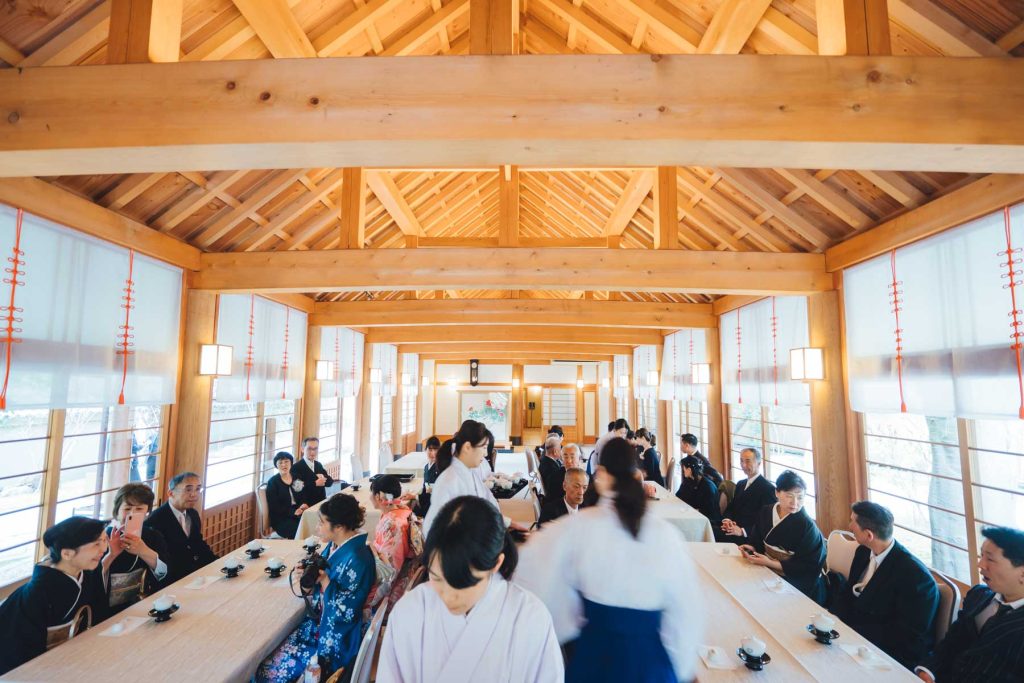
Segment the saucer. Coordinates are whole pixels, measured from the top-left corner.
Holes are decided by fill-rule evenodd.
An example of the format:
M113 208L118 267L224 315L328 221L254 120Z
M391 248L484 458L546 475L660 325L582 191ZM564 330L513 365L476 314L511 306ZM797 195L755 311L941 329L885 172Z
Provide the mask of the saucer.
M255 550L246 549L245 554L251 559L258 559L266 549L265 547L261 547Z
M756 671L762 670L765 665L771 662L771 657L765 652L759 657L755 657L748 655L741 647L736 650L738 656L747 668Z
M816 641L826 645L831 644L831 641L840 637L839 632L834 629L829 632L818 631L813 624L809 624L807 627L808 632L813 633Z
M240 564L237 567L230 569L226 567L222 567L220 571L225 574L229 578L239 575L237 574L242 571L244 566Z
M148 613L150 617L154 617L157 623L165 622L171 618L171 615L180 609L180 604L174 603L171 607L166 610L161 610L159 611L154 608L150 609Z

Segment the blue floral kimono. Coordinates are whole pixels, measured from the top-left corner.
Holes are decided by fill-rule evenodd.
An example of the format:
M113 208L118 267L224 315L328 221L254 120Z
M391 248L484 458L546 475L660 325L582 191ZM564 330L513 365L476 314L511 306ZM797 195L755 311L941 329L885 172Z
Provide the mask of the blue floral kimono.
M375 562L364 532L349 539L335 550L332 542L321 553L328 558L330 584L322 594L318 584L313 597L316 606L322 606L320 621L316 622L307 615L296 630L262 663L256 673L256 681L281 682L294 682L302 673L313 655L318 655L322 670L328 674L351 663L357 655L363 631L363 606L376 579Z

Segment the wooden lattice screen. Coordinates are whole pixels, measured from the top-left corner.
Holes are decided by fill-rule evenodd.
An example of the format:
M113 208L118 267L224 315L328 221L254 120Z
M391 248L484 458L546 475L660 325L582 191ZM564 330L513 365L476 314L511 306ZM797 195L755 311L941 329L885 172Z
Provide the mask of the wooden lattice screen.
M205 512L203 520L204 537L215 553L221 556L238 548L254 538L256 534L256 509L255 494L248 494L214 507Z

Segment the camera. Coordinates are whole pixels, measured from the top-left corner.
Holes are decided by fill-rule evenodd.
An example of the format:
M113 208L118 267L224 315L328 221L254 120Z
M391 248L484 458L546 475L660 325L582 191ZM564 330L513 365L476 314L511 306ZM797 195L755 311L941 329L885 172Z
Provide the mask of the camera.
M298 562L297 568L301 570L301 574L299 582L300 590L303 594L311 594L315 588L321 571L327 571L329 565L326 558L313 552Z

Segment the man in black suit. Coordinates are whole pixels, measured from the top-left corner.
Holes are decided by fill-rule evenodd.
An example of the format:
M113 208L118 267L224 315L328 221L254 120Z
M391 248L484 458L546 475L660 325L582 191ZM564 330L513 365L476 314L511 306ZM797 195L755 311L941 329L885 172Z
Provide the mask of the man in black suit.
M589 483L589 478L584 469L576 467L566 470L563 483L564 496L556 496L553 492L549 494L548 499L542 508L538 523L540 525L568 514L576 514L579 510Z
M931 656L915 671L921 679L930 683L944 683L956 681L983 681L993 683L1020 682L1024 676L1024 532L1006 527L991 527L982 530L983 541L978 566L984 583L973 587L965 597L957 618Z
M761 474L762 456L757 448L745 448L740 455L741 467L747 478L737 483L734 496L723 514L723 526L714 530L716 541L742 544L747 542L743 536L729 536L725 530L726 522L731 521L741 528L753 529L757 514L763 506L776 504L775 486Z
M852 505L850 528L859 545L855 552L848 577L836 597L831 611L848 625L904 666L910 670L930 652L934 643L934 622L939 603L938 588L927 567L893 538L893 514L885 507L869 501L860 501Z
M169 585L217 559L216 555L202 537L201 519L196 509L202 493L202 485L198 475L191 472L184 472L173 477L169 483L167 501L149 515L143 525L157 531L163 535L168 551L166 557L162 556L167 566L167 575L163 581L164 585Z
M331 486L334 482L322 464L317 461L319 442L317 437L305 437L302 443L302 458L292 466L292 476L303 481L303 487L301 493L302 502L311 507L326 499L326 489Z
M713 481L717 487L722 484L723 478L721 474L714 468L710 462L698 449L699 441L695 435L687 433L680 435L680 450L683 457L691 455L702 460L704 464L703 475Z
M544 453L538 464L538 470L541 478L545 496L550 499L558 497L563 488L563 483L565 475L565 470L562 460L562 449L559 437L552 435L545 440Z

